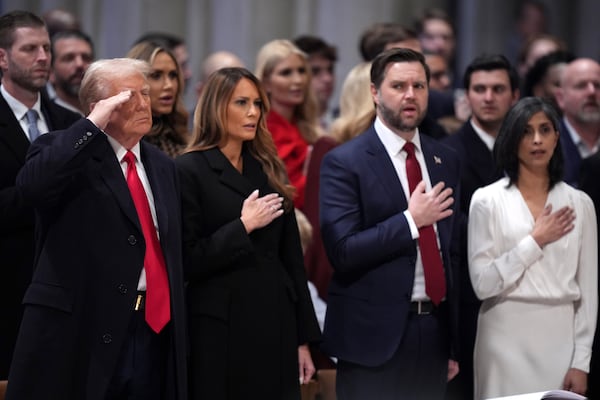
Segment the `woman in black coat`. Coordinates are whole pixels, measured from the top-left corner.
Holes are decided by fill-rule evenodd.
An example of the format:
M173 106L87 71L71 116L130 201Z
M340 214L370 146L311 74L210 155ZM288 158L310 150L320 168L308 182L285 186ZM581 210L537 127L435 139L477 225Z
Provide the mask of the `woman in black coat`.
M285 168L279 158L265 122L268 106L268 100L257 79L244 68L225 68L214 73L207 82L195 111L193 138L186 153L176 160L181 180L184 228L184 256L187 276L191 349L190 380L192 399L241 399L254 398L279 400L300 398L299 382L308 381L315 372L307 344L320 340L320 333L308 291L298 230L293 209L293 189L287 183Z

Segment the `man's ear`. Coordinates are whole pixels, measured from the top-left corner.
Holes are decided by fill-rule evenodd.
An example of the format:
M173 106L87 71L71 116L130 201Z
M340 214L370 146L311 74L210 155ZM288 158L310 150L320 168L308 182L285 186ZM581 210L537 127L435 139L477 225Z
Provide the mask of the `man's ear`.
M379 103L378 95L378 91L373 82L370 85L370 90L371 94L374 104L378 105Z
M0 69L2 70L6 70L8 67L8 52L6 49L2 48L0 48Z

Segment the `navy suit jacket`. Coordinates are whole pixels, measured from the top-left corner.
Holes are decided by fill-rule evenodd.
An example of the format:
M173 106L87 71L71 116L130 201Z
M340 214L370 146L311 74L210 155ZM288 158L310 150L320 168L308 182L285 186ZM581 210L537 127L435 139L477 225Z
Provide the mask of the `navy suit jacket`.
M564 176L563 180L567 183L577 188L579 183L582 159L579 151L572 139L567 127L566 126L563 118L560 125L560 145L562 150L564 161Z
M24 298L25 310L10 372L6 399L104 399L107 388L112 378L128 332L139 276L144 264L145 244L141 226L122 169L105 134L87 119L82 119L68 129L43 135L32 144L26 162L17 179L24 197L36 210L36 247L34 276ZM186 336L183 288L180 199L178 181L174 162L158 149L141 141L141 156L153 194L161 245L166 263L170 286L172 339L169 343L167 394L168 399L186 399Z
M390 359L400 343L408 317L417 255L416 241L412 238L408 222L403 213L409 205L391 160L372 126L365 133L327 153L322 163L320 183L320 216L323 241L334 271L329 291L323 348L327 353L343 360L367 366L378 366ZM453 257L458 251L458 227L455 217L459 203L455 195L454 215L438 222L437 226L447 283L447 302L450 312L450 330L449 347L456 348L457 328L457 280ZM455 194L459 193L459 160L451 149L428 137L421 135L421 144L432 186L443 180L447 187L453 188Z
M16 177L23 165L30 143L4 97L0 94L0 257L2 266L0 278L0 346L0 379L7 379L15 341L22 316L22 299L27 286L30 282L33 268L34 238L34 210L26 205L19 190L15 185ZM81 118L81 116L57 105L42 95L41 100L41 111L50 130L65 129Z

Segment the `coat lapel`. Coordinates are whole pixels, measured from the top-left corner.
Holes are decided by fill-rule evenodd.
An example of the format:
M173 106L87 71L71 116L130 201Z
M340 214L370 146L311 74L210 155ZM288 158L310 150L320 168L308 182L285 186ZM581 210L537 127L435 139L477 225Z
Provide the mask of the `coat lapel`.
M394 166L386 150L372 126L369 131L364 133L367 144L365 150L369 157L369 161L368 165L372 170L375 177L381 181L381 185L384 191L386 191L391 199L398 199L398 201L393 201L394 207L399 212L407 207L408 202Z
M250 181L241 174L231 165L227 159L217 147L206 150L204 154L211 168L219 174L219 179L221 183L245 197L246 197L256 188L251 185ZM244 151L244 172L255 169L257 167L252 165L252 157L249 157Z
M14 115L8 104L2 95L0 95L0 139L5 145L12 152L19 163L24 164L26 154L30 145L30 143L27 137L23 131L19 122Z
M439 146L435 146L421 135L421 147L432 187L441 181L445 182L447 188L449 184L446 167L444 164L444 154L439 151ZM437 222L438 232L442 246L446 247L447 240L450 236L451 225L450 224L451 218L445 218Z
M131 221L141 231L141 227L137 213L125 178L120 165L115 155L107 140L104 152L93 158L102 165L99 166L101 176L108 188L114 195L117 202L125 214Z
M489 149L469 124L469 127L465 134L464 146L468 156L466 160L461 160L465 163L468 164L470 169L479 177L483 185L487 184L492 178L499 175L496 171L495 165Z
M174 190L173 186L168 184L173 180L173 176L168 174L164 164L157 158L150 157L148 153L148 144L143 141L141 143L141 156L151 188L154 201L154 205L159 229L160 237L165 237L168 233L169 219L169 207L168 202L169 198L168 194ZM170 198L176 198L176 193L172 193L174 196Z

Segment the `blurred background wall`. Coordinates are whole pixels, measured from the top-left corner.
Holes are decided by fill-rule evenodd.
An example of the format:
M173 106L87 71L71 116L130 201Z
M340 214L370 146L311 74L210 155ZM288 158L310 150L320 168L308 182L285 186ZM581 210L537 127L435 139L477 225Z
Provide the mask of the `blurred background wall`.
M338 91L346 74L360 59L357 45L359 36L366 27L375 22L398 22L412 28L416 17L426 8L434 6L444 9L454 19L457 36L457 71L459 76L472 58L483 52L504 52L508 40L514 32L515 11L519 4L518 0L254 0L0 0L1 13L16 9L25 9L41 15L44 11L54 8L61 8L71 11L81 19L84 31L91 35L95 43L98 58L123 56L138 36L147 31L163 31L181 36L187 43L195 81L198 77L202 59L211 52L217 50L229 50L239 55L249 68L253 69L255 55L263 43L275 38L292 38L297 35L307 33L320 36L338 48L339 58L336 71ZM548 11L548 32L562 38L576 55L600 59L600 0L545 0ZM195 100L194 90L187 90L186 101L191 108Z

